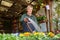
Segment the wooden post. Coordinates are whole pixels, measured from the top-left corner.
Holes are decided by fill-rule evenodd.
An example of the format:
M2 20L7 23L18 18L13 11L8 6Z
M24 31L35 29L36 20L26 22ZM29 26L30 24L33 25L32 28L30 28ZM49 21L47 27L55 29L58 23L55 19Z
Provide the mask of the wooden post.
M46 8L46 5L45 8L45 14L47 18L46 19L46 27L48 33L49 31L48 26L49 24L48 23L49 19L48 21L49 16L48 18L48 12ZM43 0L44 4L47 4L47 1L44 0L44 2Z
M48 33L49 29L51 33L52 31L52 1L48 0L47 2L49 2L45 4L48 4L50 9L49 10L47 9L45 10L47 19L46 25L47 31Z
M52 1L49 1L50 10L49 13L49 20L50 32L54 31L52 29Z
M46 19L46 23L47 33L48 31L48 15L47 17L48 14L46 8L45 9L45 13L47 18Z

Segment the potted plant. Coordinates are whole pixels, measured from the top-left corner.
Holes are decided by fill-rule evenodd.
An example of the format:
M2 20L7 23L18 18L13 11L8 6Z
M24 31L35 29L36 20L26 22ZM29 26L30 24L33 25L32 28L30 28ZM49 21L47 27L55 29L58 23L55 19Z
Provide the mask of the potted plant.
M41 16L37 17L37 21L40 23L42 23L46 22L46 16L42 15L44 16Z

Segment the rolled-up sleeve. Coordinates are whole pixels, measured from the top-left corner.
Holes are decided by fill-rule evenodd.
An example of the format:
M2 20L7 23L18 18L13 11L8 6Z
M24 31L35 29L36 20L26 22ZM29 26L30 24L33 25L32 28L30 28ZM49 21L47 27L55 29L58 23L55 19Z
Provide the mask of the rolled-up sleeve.
M20 21L21 23L24 19L25 15L22 15L20 19Z

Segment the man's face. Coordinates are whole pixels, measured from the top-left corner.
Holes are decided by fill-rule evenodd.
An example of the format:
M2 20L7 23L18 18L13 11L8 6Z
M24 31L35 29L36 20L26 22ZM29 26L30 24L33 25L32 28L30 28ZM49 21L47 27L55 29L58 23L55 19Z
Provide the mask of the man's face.
M29 15L33 14L32 13L33 8L29 6L27 8L27 14Z

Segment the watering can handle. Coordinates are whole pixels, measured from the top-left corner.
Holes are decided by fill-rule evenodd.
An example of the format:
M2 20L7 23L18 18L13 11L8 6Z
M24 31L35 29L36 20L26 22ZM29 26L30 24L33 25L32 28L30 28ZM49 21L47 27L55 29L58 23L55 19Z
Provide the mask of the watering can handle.
M29 29L32 34L33 32L31 28L28 23L26 23L28 28Z

